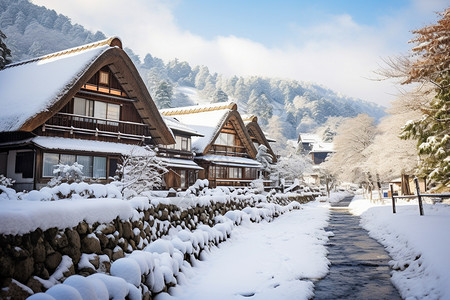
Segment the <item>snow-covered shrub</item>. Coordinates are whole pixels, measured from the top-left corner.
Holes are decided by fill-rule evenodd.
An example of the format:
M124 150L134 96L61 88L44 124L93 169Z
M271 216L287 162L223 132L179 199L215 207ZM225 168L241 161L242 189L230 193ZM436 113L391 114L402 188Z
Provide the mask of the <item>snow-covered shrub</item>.
M76 182L70 184L66 183L62 183L59 185L52 187L43 187L40 191L34 190L27 193L19 193L19 195L15 197L22 200L33 201L52 201L71 198L75 200L78 199L101 198L123 198L120 189L116 185L112 183L104 185L102 184L89 184L85 182L75 183ZM0 198L1 200L1 193Z
M164 163L149 146L145 146L146 154L139 153L139 154L132 153L127 156L123 156L121 162L118 166L115 179L121 185L124 198L128 199L134 196L136 196L146 191L158 188L163 184L163 175L168 172Z
M11 187L15 181L13 179L5 177L4 175L0 175L0 200L13 200L17 199L17 194L15 190L11 188Z
M5 175L0 174L0 186L3 186L8 188L12 187L13 183L14 185L15 180L12 179L4 176Z
M264 192L264 186L263 179L255 179L257 180L253 180L250 184L251 188L257 193L261 193L260 194Z
M53 187L61 184L62 183L71 183L76 182L76 183L80 182L84 180L84 178L82 170L84 166L76 162L72 165L62 164L57 164L55 169L53 170L53 174L57 175L50 180L47 186Z
M208 179L197 179L195 183L192 186L188 187L185 194L186 196L190 195L194 195L199 196L203 189L204 189L209 187L209 183Z

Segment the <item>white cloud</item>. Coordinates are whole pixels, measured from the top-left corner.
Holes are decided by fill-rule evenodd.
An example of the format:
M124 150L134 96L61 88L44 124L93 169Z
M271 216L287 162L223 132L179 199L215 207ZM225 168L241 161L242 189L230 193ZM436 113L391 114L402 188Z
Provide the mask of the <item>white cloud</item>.
M122 38L124 45L143 57L148 52L167 61L176 57L187 61L192 65L206 65L211 71L231 75L258 75L288 78L319 83L347 95L386 105L392 100L395 89L390 82L376 82L366 79L374 76L373 71L377 69L382 57L395 55L401 46L397 46L399 36L405 36L406 17L411 17L411 11L384 19L384 27L378 28L358 25L349 15L331 16L323 23L307 28L296 28L289 45L278 48L270 48L260 43L235 36L218 36L213 39L206 39L178 27L172 12L172 6L175 2L152 0L121 1L117 0L33 0L35 4L44 5L70 17L74 21L93 31L99 30L108 35L116 35ZM415 0L415 7L423 1ZM432 7L436 11L437 4Z

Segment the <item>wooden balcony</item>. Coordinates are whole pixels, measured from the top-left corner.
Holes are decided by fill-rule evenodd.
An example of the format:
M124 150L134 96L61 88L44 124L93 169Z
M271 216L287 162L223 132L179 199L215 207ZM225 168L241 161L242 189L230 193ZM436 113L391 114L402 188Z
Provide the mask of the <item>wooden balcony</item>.
M159 146L158 149L158 153L160 156L174 158L180 158L193 160L194 157L192 152L190 151L175 149L166 148L163 146Z
M249 157L249 156L246 152L246 151L245 147L241 146L234 146L216 145L212 145L209 151L210 154L215 154L228 156L243 157Z
M118 139L141 140L150 139L150 128L147 124L124 121L118 121L71 114L65 113L58 113L52 117L43 125L42 130L44 133L48 130L63 131L67 131L72 134L76 133L89 135L110 137L114 137Z

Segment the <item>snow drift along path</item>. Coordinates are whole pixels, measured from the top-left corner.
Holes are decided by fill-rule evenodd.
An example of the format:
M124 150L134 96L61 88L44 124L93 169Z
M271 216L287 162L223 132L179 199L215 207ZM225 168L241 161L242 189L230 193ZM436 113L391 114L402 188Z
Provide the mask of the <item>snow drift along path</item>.
M313 296L314 285L311 279L321 278L327 274L329 261L326 257L327 253L325 246L329 234L323 229L328 225L329 213L329 205L317 202L302 205L302 209L289 212L279 217L270 223L265 222L240 226L234 230L230 239L202 257L202 261L188 271L192 274L185 274L188 279L186 283L175 287L169 291L171 295L165 293L157 295L156 300L177 299L228 299L244 299L248 297L252 299L307 299Z

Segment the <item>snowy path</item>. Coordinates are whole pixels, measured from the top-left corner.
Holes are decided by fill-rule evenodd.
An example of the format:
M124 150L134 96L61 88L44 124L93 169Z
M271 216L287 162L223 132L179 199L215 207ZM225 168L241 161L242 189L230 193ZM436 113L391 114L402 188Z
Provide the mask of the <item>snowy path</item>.
M295 210L279 217L270 223L265 222L245 225L235 228L230 239L211 251L194 267L186 271L186 282L170 290L171 296L167 294L161 294L155 299L253 299L307 299L312 297L314 286L312 280L325 276L328 270L325 244L328 238L328 233L324 231L329 217L329 210L328 205L315 202L302 205L302 210Z
M330 273L323 279L316 284L315 299L401 299L397 291L393 286L390 280L390 273L389 262L390 258L385 251L383 246L370 237L366 231L360 227L359 222L360 218L352 215L345 209L341 209L347 207L352 198L351 196L336 204L340 209L332 209L330 224L327 230L331 231L335 234L330 239L328 245L329 253L328 258L331 262Z

